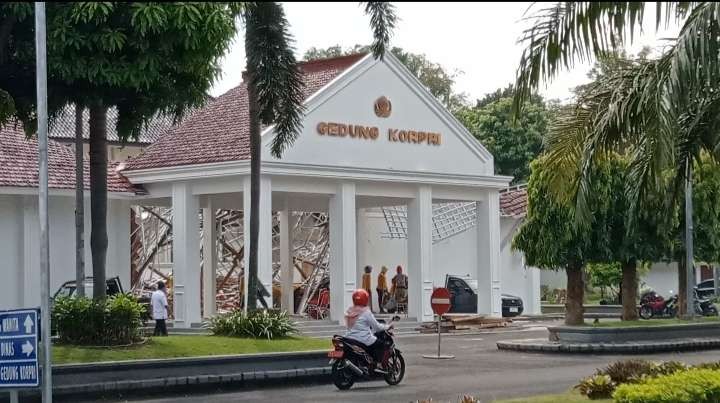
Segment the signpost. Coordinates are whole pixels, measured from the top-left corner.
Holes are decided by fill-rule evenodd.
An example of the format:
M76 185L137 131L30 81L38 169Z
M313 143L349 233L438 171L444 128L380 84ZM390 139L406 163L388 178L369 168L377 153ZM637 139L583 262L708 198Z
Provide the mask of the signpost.
M437 355L423 355L424 358L435 359L451 359L455 357L452 355L441 355L441 317L450 310L451 304L451 295L447 288L436 288L431 295L431 305L433 312L437 315L438 345Z
M17 402L17 388L34 388L39 387L40 381L38 359L39 309L22 309L20 310L0 311L0 389L10 389L11 402Z

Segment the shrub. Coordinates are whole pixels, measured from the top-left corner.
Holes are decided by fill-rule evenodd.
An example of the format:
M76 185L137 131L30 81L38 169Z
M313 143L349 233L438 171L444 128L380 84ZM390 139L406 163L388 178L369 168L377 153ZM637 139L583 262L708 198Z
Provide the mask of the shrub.
M62 297L55 300L52 309L52 320L58 336L61 342L69 344L82 345L107 346L132 344L140 339L142 324L141 316L145 308L135 300L135 298L127 294L119 294L98 302L86 297Z
M690 368L689 366L683 363L676 361L666 361L668 362L657 363L653 365L648 376L660 376L669 375L673 374L677 372L684 371Z
M632 359L634 360L629 360L619 361L608 365L605 369L597 371L597 375L607 375L617 385L628 383L638 382L645 376L653 375L653 369L659 365L652 362L644 360Z
M295 327L286 312L264 310L247 313L240 311L236 311L225 314L218 315L211 319L209 328L213 334L218 335L238 337L264 338L271 339L285 337L296 332Z
M584 379L575 387L582 395L586 396L590 399L606 399L611 397L616 385L608 375L598 374Z
M613 395L616 403L653 403L657 402L690 403L712 403L720 401L720 371L705 369L692 369L668 375L648 379L636 384L620 385Z

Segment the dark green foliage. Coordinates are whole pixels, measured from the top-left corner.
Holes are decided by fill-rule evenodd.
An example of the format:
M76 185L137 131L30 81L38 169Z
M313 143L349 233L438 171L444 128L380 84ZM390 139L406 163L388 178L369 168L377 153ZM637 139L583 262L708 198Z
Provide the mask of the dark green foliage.
M209 328L213 334L223 336L242 337L263 338L272 339L286 337L296 332L295 326L285 311L280 312L264 310L258 310L247 313L240 311L235 311L230 313L218 315L211 320Z
M101 346L128 345L140 340L143 323L142 319L145 309L135 298L128 294L118 294L105 300L95 301L86 297L63 297L54 301L52 316L52 321L56 329L59 339L63 343L78 345Z

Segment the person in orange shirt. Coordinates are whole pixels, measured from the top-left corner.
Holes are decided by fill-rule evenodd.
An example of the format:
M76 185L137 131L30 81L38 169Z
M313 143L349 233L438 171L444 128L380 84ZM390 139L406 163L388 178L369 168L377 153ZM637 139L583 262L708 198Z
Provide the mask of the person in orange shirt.
M368 292L369 300L368 306L370 310L371 311L372 311L372 307L371 286L371 279L372 267L368 265L364 269L364 273L362 277L362 289L363 289Z
M380 274L378 275L377 286L376 290L378 294L379 312L382 313L386 313L384 309L385 296L388 291L387 281L386 274L388 270L386 266L382 266Z

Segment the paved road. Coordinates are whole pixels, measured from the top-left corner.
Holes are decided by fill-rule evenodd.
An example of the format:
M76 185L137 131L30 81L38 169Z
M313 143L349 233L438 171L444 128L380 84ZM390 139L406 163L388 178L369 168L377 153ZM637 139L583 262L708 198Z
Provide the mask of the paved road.
M434 337L425 335L400 338L398 343L406 358L408 367L405 380L399 386L389 387L383 381L358 384L349 391L338 391L333 385L296 385L285 387L233 391L229 390L207 391L192 395L132 400L128 402L165 403L189 403L210 402L215 403L246 402L364 402L381 400L385 402L413 402L419 399L432 398L434 402L455 402L462 394L472 394L489 402L497 399L563 392L575 385L580 377L592 374L595 369L618 359L627 358L618 356L568 355L507 352L497 350L495 344L497 340L546 337L546 330L530 330L520 332L501 332L470 336L450 336L443 339L443 352L456 355L454 360L438 361L423 359L421 354L432 353L436 345ZM720 361L720 351L648 355L642 357L655 360L679 360L689 363Z

